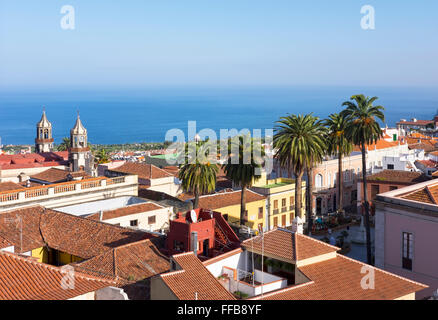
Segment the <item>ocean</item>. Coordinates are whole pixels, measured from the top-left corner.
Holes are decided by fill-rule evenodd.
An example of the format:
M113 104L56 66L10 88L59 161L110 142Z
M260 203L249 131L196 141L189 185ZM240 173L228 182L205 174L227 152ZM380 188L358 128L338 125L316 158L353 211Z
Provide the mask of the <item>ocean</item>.
M322 118L332 113L342 111L342 102L349 99L351 95L361 93L371 96L379 96L377 103L385 107L386 125L393 126L402 118L432 119L438 108L438 90L434 88L406 88L381 87L377 88L296 86L297 87L220 87L216 88L196 87L172 87L135 89L61 90L0 90L0 135L3 144L34 144L36 130L35 125L39 120L44 105L48 119L52 122L54 142L59 144L63 137L69 136L69 130L73 127L78 109L83 123L88 130L89 142L97 144L115 144L141 142L159 142L164 140L167 131L174 128L181 129L187 134L188 121L196 121L197 129L211 128L219 134L219 129L263 129L272 129L279 117L289 114L303 114L312 112Z

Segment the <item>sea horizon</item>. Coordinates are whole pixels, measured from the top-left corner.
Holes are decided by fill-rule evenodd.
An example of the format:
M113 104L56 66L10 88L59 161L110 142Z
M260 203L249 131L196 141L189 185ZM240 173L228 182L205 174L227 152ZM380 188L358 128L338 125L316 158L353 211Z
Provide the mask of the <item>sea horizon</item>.
M24 89L14 88L0 88L0 136L4 145L33 145L35 137L35 125L39 120L44 106L49 120L52 124L55 143L60 143L63 137L67 137L79 110L82 121L87 129L90 143L97 144L120 144L164 141L166 132L171 129L181 129L187 135L188 121L196 121L197 131L207 128L213 129L219 135L219 129L261 129L264 136L264 129L272 129L279 117L289 114L305 114L311 112L321 118L342 110L342 103L353 95L362 93L366 95L379 97L375 104L384 106L386 119L382 126L394 127L400 119L432 119L438 108L438 89L433 87L422 87L390 86L386 87L352 86L285 85L269 86L256 85L248 86L240 85L230 86L151 86L140 88L53 88L49 89L33 88Z

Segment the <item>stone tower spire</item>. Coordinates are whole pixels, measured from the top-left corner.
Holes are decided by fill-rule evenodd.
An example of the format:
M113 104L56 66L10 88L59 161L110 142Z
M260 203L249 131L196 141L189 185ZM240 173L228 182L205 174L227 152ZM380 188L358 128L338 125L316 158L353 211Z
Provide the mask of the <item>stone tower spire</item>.
M71 171L86 171L90 176L92 173L93 161L91 152L88 146L87 137L87 131L82 123L78 112L77 118L76 122L74 126L70 131L70 148L69 153L70 167Z
M54 140L52 136L52 125L48 120L46 116L45 109L44 107L42 116L40 120L37 124L36 126L37 128L37 132L35 142L35 149L37 153L47 152L51 152L53 149L53 142Z

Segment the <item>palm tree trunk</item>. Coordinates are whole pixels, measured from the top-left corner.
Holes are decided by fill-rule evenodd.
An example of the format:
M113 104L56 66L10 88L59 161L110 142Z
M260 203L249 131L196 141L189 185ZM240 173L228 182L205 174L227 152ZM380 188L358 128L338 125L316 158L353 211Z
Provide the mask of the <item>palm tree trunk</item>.
M370 234L369 210L369 205L367 195L367 191L366 170L366 161L365 144L362 144L362 164L363 186L363 197L365 212L365 220L366 236L367 258L367 263L371 265L372 265L371 241Z
M194 192L195 196L194 204L193 205L193 209L197 209L199 205L199 193L197 189L197 187Z
M246 220L244 216L245 215L246 205L246 186L242 186L241 197L241 204L240 219L240 223L241 225L245 225Z
M295 216L300 216L298 217L302 218L302 181L303 171L302 171L297 174L296 173L295 186Z
M342 154L343 153L339 152L338 159L338 182L339 180L338 187L338 212L343 214L344 213L343 206L343 171L342 158Z
M308 178L308 182L306 187L306 191L307 211L307 234L310 234L312 229L313 219L312 221L313 205L312 193L313 189L313 166L310 166L312 167L306 169L307 171L306 173Z

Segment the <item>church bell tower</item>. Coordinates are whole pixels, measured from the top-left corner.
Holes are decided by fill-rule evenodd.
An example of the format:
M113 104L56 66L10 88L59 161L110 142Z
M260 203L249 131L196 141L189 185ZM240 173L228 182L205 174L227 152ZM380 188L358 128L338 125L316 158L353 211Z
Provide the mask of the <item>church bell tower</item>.
M53 142L54 140L52 136L52 125L48 120L46 116L45 110L43 110L43 113L41 119L37 124L36 126L37 128L37 132L35 142L35 153L52 152L53 150Z
M79 113L78 113L76 122L74 126L70 131L70 148L69 152L70 170L74 172L81 171L85 171L87 174L92 175L93 159L90 149L87 142L87 131L83 125L80 119Z

